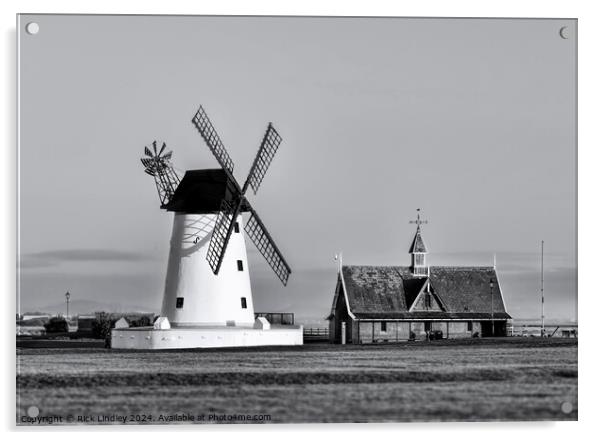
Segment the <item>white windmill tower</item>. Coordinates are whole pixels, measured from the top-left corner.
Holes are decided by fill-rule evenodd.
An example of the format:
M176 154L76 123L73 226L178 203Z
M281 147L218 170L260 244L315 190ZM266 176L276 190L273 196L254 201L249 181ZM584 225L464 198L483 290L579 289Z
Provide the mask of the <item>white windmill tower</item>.
M246 181L241 188L233 175L234 164L202 106L191 120L220 164L222 169L188 170L180 181L170 161L172 152L164 153L165 145L158 151L154 142L152 151L145 147L146 157L141 159L147 173L154 177L162 208L174 212L174 217L165 287L160 322L168 323L161 330L180 331L174 340L170 335L159 338L152 331L148 337L156 344L150 347L142 341L128 344L112 335L119 348L172 348L206 346L263 345L275 344L282 345L302 343L302 328L270 329L266 322L259 326L255 319L243 227L242 213L250 213L244 230L285 286L291 270L260 218L245 196L249 185L256 194L282 139L270 122L268 126ZM139 335L134 333L133 340L138 341ZM132 332L125 336L132 339Z

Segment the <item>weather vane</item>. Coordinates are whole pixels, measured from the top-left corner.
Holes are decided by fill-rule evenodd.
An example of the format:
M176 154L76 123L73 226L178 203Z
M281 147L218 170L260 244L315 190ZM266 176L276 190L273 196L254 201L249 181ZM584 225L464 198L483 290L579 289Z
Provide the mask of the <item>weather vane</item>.
M417 224L417 225L419 229L422 224L428 224L428 221L426 220L421 220L420 216L421 210L422 209L418 208L416 209L417 213L417 219L415 220L410 221L409 223L413 224Z

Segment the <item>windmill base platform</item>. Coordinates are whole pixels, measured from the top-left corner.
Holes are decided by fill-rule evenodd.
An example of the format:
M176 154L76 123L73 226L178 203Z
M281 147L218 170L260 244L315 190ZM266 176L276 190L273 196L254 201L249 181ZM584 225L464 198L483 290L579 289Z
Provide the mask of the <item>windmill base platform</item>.
M259 329L243 327L228 327L222 326L200 327L173 327L169 329L156 329L152 327L113 329L111 333L111 348L116 349L153 350L176 349L233 347L266 346L280 346L303 345L303 326L273 326L269 329Z

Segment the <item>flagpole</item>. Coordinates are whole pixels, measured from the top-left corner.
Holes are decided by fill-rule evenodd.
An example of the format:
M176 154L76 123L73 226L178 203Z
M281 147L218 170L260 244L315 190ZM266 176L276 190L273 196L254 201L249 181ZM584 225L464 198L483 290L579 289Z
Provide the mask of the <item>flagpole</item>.
M544 297L544 242L542 239L541 244L541 336L544 337L545 335L545 320Z

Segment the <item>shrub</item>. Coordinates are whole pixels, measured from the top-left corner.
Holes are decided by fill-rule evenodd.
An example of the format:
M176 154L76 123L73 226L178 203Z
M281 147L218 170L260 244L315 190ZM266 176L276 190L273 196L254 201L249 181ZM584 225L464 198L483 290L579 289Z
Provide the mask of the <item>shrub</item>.
M100 339L106 339L110 335L111 329L114 324L109 313L103 312L96 313L96 317L92 323L92 331L93 337Z
M18 322L19 325L26 326L35 326L39 327L44 326L49 321L45 319L36 318L23 321Z
M48 322L43 325L47 333L67 333L69 330L68 324L65 318L61 317L52 317Z
M130 327L147 327L152 325L151 320L148 315L143 315L136 319L130 321Z

